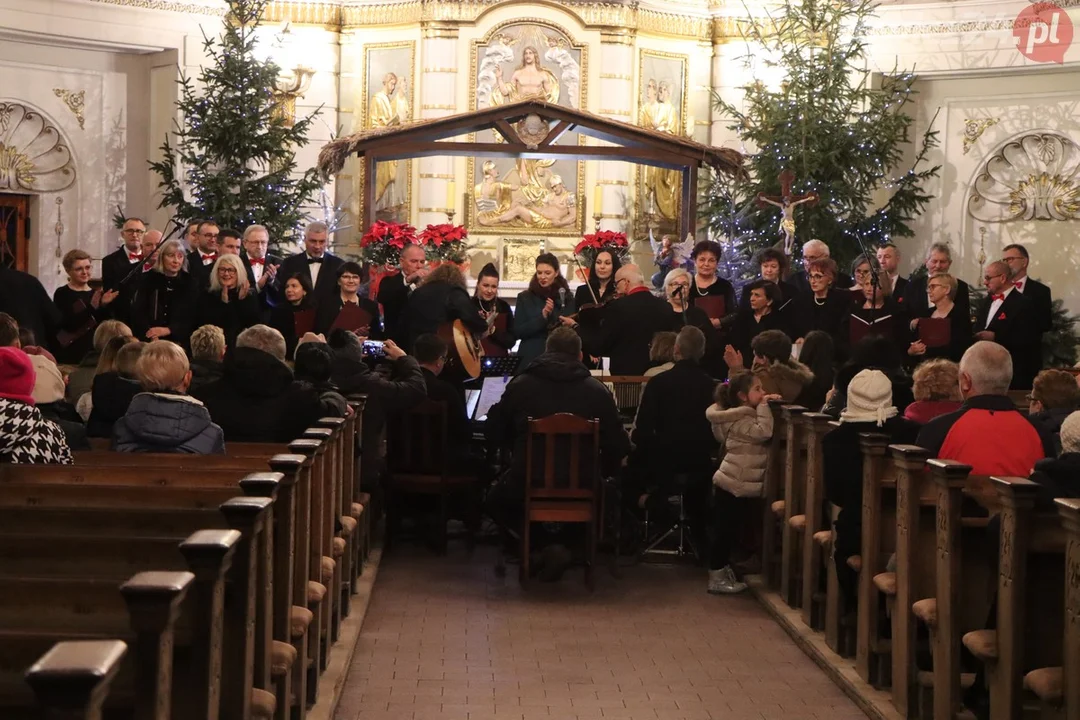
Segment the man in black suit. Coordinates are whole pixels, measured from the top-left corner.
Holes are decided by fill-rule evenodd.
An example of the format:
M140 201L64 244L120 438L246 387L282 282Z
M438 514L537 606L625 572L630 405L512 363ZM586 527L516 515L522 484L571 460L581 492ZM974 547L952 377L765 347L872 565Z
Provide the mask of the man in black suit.
M930 248L925 263L927 271L926 276L910 279L902 296L894 295L912 318L927 317L931 310L927 292L927 282L929 277L939 273L950 273L952 259L950 246L945 243L933 243ZM964 317L970 317L970 286L965 282L957 277L957 288L954 300L956 310ZM976 325L980 326L984 318L976 318Z
M876 250L876 258L880 267L889 277L892 289L892 298L897 299L903 296L909 283L908 279L900 275L898 269L900 258L900 252L894 243L885 243Z
M218 255L218 241L220 234L219 226L215 222L207 220L200 223L197 229L196 237L198 243L188 254L187 258L188 272L195 280L200 289L205 290L209 288L210 282L210 272Z
M119 294L112 304L112 313L115 318L125 322L129 322L129 308L138 280L136 276L124 282L130 272L138 265L146 260L142 244L146 234L146 226L143 220L132 217L125 220L121 233L122 246L101 260L102 283L104 290L120 290Z
M384 330L387 336L393 339L400 345L407 346L407 339L401 321L409 296L431 270L426 267L425 252L419 245L407 245L401 252L399 262L399 273L385 277L380 282L376 300L383 307L384 321Z
M1011 280L1015 288L1022 294L1031 299L1039 324L1040 334L1050 331L1052 327L1052 295L1049 287L1036 280L1030 278L1027 273L1029 264L1029 253L1024 246L1017 244L1005 245L1003 260L1008 266L1012 274Z
M285 281L294 274L307 275L313 288L313 294L318 304L329 305L338 290L338 272L344 260L328 252L328 227L325 222L315 221L306 226L304 233L304 251L293 255L282 261L275 280L278 292L283 294Z
M590 355L610 358L610 371L612 375L641 376L650 367L649 352L654 333L671 330L675 320L675 315L666 301L651 294L638 267L631 264L620 267L615 276L615 290L624 296L610 302L605 306L603 323L596 335L585 340Z
M988 293L977 310L975 339L995 342L1010 351L1013 362L1013 374L1010 389L1031 389L1034 378L1041 368L1041 348L1039 328L1034 305L1029 297L1017 291L1013 284L1009 267L1004 261L996 261L987 266L984 277L984 284Z
M276 292L274 281L281 262L280 258L268 255L269 235L266 227L258 224L246 227L242 238L243 250L240 254L246 269L250 286L258 290L261 304L266 309L278 305L280 298Z
M799 291L810 291L810 286L806 268L814 261L830 257L830 251L827 245L821 240L813 239L802 245L802 264L805 269L792 275L787 281ZM852 288L856 285L850 275L837 271L833 285L836 289L845 289Z

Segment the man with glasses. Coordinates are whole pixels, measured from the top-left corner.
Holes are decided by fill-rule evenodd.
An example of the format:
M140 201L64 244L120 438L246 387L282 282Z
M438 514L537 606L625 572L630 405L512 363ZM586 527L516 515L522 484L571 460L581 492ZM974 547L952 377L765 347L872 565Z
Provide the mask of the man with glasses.
M649 347L655 333L673 329L675 317L668 302L651 294L645 283L644 276L636 265L628 264L620 267L615 276L615 290L622 296L606 304L602 326L598 332L587 334L583 339L587 352L596 357L609 357L611 375L643 375L650 365Z
M984 276L984 284L987 290L987 296L980 305L976 315L975 340L995 342L1008 350L1013 360L1013 375L1010 389L1031 389L1034 378L1041 368L1041 352L1040 333L1034 307L1030 299L1017 291L1013 284L1009 266L1003 261L996 261L987 266Z
M900 301L912 318L927 317L934 311L927 293L928 278L941 273L950 274L952 259L950 246L945 243L933 243L928 251L925 262L927 272L925 276L911 279ZM956 309L963 317L970 317L970 286L964 281L958 278L954 301Z
M804 244L801 249L803 270L790 276L789 282L798 290L804 292L811 290L806 268L814 261L830 258L830 251L828 247L822 240L812 239ZM837 272L833 286L840 289L852 288L855 284L851 277L842 272Z
M1029 277L1027 273L1029 264L1029 253L1024 246L1017 244L1005 245L1003 260L1009 267L1012 274L1012 282L1016 290L1032 300L1039 323L1040 331L1044 333L1050 331L1052 327L1052 295L1049 287L1042 283Z
M196 236L197 243L188 254L187 258L188 272L195 280L201 290L209 289L211 269L218 256L218 242L220 234L219 226L214 221L202 221L197 228Z
M128 311L136 282L135 278L125 283L122 282L135 267L145 261L142 243L146 234L146 224L142 219L133 217L125 220L121 232L122 246L102 259L102 287L107 290L119 290L120 294L112 304L112 311L116 319L127 322Z

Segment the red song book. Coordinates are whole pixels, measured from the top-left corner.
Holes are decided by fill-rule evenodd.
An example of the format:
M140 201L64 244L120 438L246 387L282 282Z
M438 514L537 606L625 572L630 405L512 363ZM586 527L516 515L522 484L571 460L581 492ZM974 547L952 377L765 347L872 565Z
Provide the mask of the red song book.
M367 311L355 304L349 303L344 303L333 323L329 329L332 330L338 328L345 329L361 335L366 335L368 334L372 318L371 314Z
M307 309L294 312L294 329L296 337L301 338L305 333L314 331L315 321L315 309Z
M854 313L850 314L850 341L852 345L856 344L868 335L877 335L890 336L893 331L893 315L887 315L875 318L872 322Z
M695 298L694 305L702 309L710 319L722 319L725 315L725 299L721 296L706 296Z
M918 333L919 339L926 347L931 348L943 347L949 345L951 338L951 322L949 318L921 318L918 323Z
M492 340L490 336L485 336L481 341L485 356L494 357L501 357L509 354L507 349L496 343ZM504 332L506 329L507 318L505 313L499 313L496 317L493 324L496 332Z

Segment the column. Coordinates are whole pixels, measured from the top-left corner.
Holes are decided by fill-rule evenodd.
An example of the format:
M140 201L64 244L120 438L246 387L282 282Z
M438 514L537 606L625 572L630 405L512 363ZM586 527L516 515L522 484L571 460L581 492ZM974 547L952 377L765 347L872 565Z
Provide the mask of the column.
M454 23L438 22L426 22L422 25L420 89L420 100L418 118L427 120L456 114L464 110L457 107L458 53L458 28ZM416 227L422 228L429 224L445 223L447 219L450 185L461 178L457 177L457 157L426 157L419 159L419 179L417 197ZM453 207L456 212L454 222L463 222L463 197L465 186L457 181Z
M634 30L623 28L607 28L601 32L599 87L597 113L622 122L635 123L634 50L636 35ZM636 165L630 163L611 161L590 162L595 168L587 168L587 179L591 172L593 182L586 185L600 187L603 200L602 207L601 230L630 230L634 198L633 183ZM593 231L596 211L592 204L594 200L591 194L580 200L587 203L586 226L589 231Z
M712 42L713 48L712 69L710 87L725 101L737 107L742 107L744 93L742 88L750 79L744 64L746 48L740 37L736 18L731 16L715 16L712 21ZM731 121L714 104L710 103L710 124L708 143L714 146L720 146L736 137L736 133L727 128Z

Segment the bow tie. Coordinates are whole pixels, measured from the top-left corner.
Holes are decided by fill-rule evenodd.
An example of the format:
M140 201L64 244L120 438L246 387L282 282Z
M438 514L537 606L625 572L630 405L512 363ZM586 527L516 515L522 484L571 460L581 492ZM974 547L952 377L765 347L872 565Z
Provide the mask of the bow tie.
M1023 280L1019 281L1015 281L1012 283L1014 287L1018 289L1022 289L1023 284Z
M147 272L153 269L153 263L151 262L147 262L143 264L143 272Z
M314 263L319 264L323 263L323 257L313 257L309 256L307 259L307 264L312 264Z
M253 266L258 265L265 265L265 258L249 258L249 264Z
M214 261L217 257L216 252L211 254L200 254L202 262L206 263L208 261Z
M1002 302L1005 298L1005 294L992 294L991 297L992 302L995 301L1001 300Z
M128 252L129 262L134 262L142 260L142 253L132 253Z

